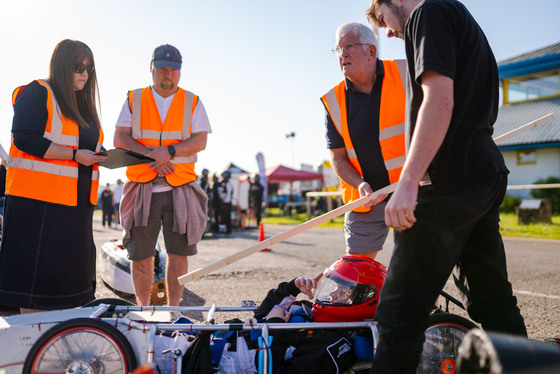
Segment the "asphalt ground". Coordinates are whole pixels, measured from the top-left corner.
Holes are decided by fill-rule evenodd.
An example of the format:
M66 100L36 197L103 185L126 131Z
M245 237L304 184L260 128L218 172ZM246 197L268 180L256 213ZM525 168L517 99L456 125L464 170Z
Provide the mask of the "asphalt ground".
M322 271L344 253L344 242L342 230L329 228L312 228L272 247L270 251L260 252L216 271L198 280L187 283L183 293L181 305L198 305L239 306L243 300L252 300L259 304L268 291L282 281L287 281L299 276L313 276ZM560 335L560 240L524 239L504 237L509 277L527 326L530 338L539 339ZM236 230L230 235L206 235L198 245L198 254L189 258L189 271L195 270L257 243L259 239L259 230L255 229ZM101 226L101 215L94 214L94 237L97 248L109 240L121 238L122 230ZM113 293L98 275L96 298L118 298L123 296ZM391 257L393 242L391 233L382 251L376 259L387 266ZM265 225L264 230L266 238L285 232L295 226ZM233 317L248 317L238 313L217 313L215 322L222 322ZM455 297L459 296L453 283L449 281L444 290ZM466 312L451 304L450 311L467 317ZM192 320L203 321L205 316L198 313L188 315ZM0 307L0 315L12 314L16 311ZM159 242L162 247L164 243L160 235Z

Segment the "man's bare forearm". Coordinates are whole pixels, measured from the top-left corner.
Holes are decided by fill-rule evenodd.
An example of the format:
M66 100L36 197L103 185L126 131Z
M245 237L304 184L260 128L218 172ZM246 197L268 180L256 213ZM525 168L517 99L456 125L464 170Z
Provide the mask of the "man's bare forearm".
M147 147L143 145L136 140L131 136L131 129L121 128L117 128L114 134L114 146L118 148L122 148L134 151L143 154L148 154L151 150Z
M363 179L353 167L350 162L347 156L346 150L344 148L340 148L336 149L330 149L331 166L336 176L357 190L363 181Z
M205 149L207 141L207 132L200 132L191 134L191 137L179 143L174 144L176 152L176 156L189 156L194 155L201 151Z

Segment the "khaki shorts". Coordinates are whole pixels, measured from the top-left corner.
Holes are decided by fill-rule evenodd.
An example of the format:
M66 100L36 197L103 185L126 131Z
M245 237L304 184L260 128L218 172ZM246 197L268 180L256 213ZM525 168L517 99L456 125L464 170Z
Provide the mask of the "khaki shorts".
M187 235L178 233L173 231L174 216L173 209L172 191L152 193L150 212L147 226L133 226L130 232L131 236L129 240L123 241L123 246L127 249L129 259L135 261L140 261L155 255L155 248L160 231L163 226L163 234L166 252L171 254L183 256L188 256L195 255L197 251L196 245L188 246Z
M344 231L346 243L346 249L347 253L352 254L374 252L382 250L385 241L388 234L389 230L385 223L384 216L384 210L387 203L388 202L384 201L374 206L369 212L362 213L354 212L349 212L345 214Z

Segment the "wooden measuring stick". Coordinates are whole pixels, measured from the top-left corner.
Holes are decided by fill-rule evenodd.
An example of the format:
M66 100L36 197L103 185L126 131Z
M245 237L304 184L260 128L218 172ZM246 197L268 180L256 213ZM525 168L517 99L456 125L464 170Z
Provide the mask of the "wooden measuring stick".
M493 139L496 144L500 144L507 140L508 140L520 134L545 123L550 121L555 118L554 113L550 113L536 120L530 122L504 134Z
M178 278L179 283L182 285L215 271L260 251L310 229L361 206L383 194L388 194L394 192L399 182L397 182L358 199L297 226L285 232L272 237L206 266L195 270ZM494 141L499 144L535 127L554 119L554 113L549 114L522 126L498 137L494 138Z
M378 197L383 194L388 194L394 192L399 182L390 185L376 191L369 195L365 196L303 223L285 232L279 234L235 253L211 264L193 271L178 278L179 283L183 285L188 282L195 280L205 275L251 255L294 236L300 233L308 230L352 210L357 208Z

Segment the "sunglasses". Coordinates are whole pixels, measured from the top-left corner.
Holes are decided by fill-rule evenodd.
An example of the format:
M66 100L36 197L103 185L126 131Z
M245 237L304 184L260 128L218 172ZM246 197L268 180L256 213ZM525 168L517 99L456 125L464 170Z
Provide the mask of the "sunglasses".
M92 73L94 69L94 66L91 64L85 65L87 64L79 64L77 63L73 65L73 71L78 74L82 74L83 72L87 70L88 75Z

